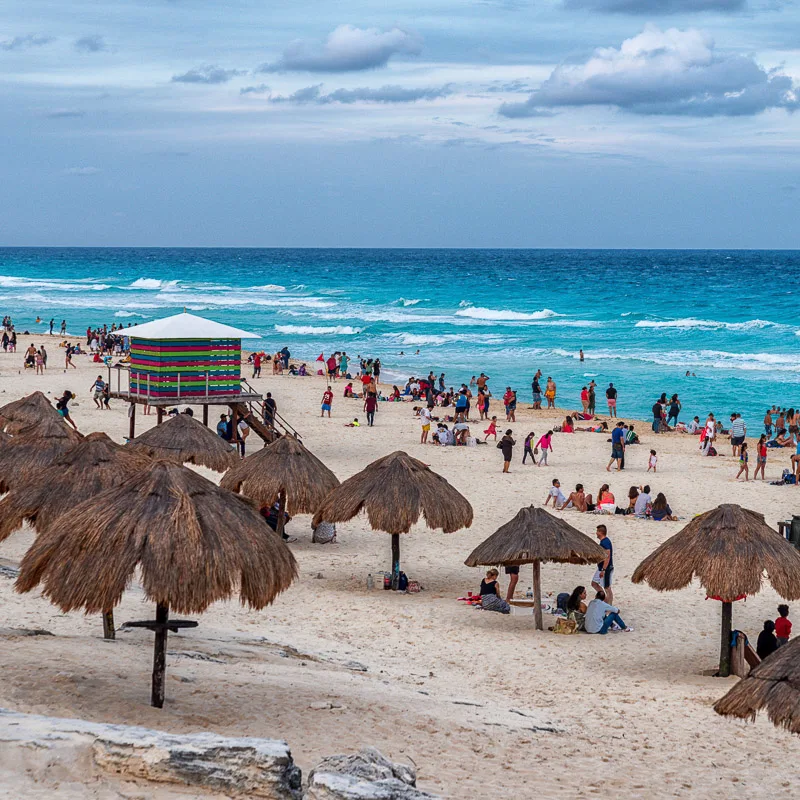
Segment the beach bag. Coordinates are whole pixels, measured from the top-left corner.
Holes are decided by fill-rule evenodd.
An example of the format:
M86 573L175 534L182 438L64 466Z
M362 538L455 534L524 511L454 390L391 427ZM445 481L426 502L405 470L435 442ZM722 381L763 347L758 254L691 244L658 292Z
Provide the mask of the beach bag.
M476 447L477 445L477 439L474 437L469 437L466 442L467 447Z
M408 591L409 581L407 575L401 571L398 578L398 591Z
M407 593L419 593L421 590L421 586L419 582L415 580L409 580L408 583Z
M556 604L558 609L566 614L567 612L567 602L570 596L569 593L564 592L557 594Z
M503 449L503 445L502 441L501 441L496 444L497 449Z
M539 450L538 446L536 447L534 447L533 452L534 455L538 455L539 454Z
M552 632L558 634L570 635L578 632L578 627L577 622L573 619L558 617L555 622Z
M711 456L713 457L718 455L717 451L716 450L713 446L713 445L709 447L707 452L707 456Z

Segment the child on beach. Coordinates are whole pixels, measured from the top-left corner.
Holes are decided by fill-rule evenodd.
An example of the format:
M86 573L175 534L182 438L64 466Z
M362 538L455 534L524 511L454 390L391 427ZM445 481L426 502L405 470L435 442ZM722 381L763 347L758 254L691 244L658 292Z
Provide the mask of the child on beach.
M524 441L524 451L522 464L525 464L528 456L530 455L533 464L536 465L536 459L533 450L534 445L533 442L535 434L532 430L526 437Z
M767 436L762 434L757 444L757 465L754 474L754 480L757 480L759 472L760 471L762 476L762 480L765 480L764 472L767 459L767 455L768 451L767 446Z
M548 451L553 452L552 443L553 430L548 430L539 440L534 451L540 450L541 454L538 466L547 465Z
M784 604L780 604L777 609L780 616L775 621L775 633L777 638L778 648L787 644L791 635L792 623L788 618L789 610L789 606Z
M329 419L331 415L331 409L333 398L333 394L330 386L328 386L326 390L323 394L321 405L321 417L325 417L326 411Z
M652 470L653 474L657 472L657 463L658 459L656 451L653 449L651 449L649 458L647 471L648 473Z
M744 472L746 481L749 481L749 467L748 462L749 458L747 450L747 443L743 442L740 446L739 461L740 468L736 478L737 481Z
M495 442L497 439L497 425L496 427L497 420L497 416L492 416L489 426L484 432L485 433L485 437L484 441L488 441L489 436L494 436Z

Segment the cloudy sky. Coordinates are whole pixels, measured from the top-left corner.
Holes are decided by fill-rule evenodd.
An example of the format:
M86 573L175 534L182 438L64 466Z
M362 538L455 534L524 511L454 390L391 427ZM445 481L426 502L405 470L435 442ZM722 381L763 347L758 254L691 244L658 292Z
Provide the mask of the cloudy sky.
M1 147L0 245L611 247L800 247L800 5L794 0L389 0L383 3L321 0L4 0L0 17Z

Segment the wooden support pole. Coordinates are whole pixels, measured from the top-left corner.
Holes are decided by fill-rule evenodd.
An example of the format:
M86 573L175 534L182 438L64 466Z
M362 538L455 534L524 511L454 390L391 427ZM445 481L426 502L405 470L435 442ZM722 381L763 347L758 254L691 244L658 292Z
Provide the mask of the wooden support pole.
M203 408L202 413L202 421L205 426L208 427L209 411L208 404L204 404L202 408Z
M163 420L163 416L164 410L162 406L157 406L157 425L161 425Z
M729 677L731 669L731 645L732 623L732 602L722 602L722 609L721 640L720 654L719 677Z
M392 556L391 585L391 590L397 590L399 584L400 562L400 538L399 534L392 534L391 546Z
M131 401L129 408L129 439L132 440L135 438L136 406L136 403Z
M109 640L115 640L115 627L113 611L114 610L110 609L103 612L103 625L104 639Z
M535 626L537 630L543 630L543 622L541 596L541 587L540 562L536 560L532 562L533 578L533 588L534 610Z
M156 612L156 621L160 626L155 633L154 655L152 679L151 706L158 708L163 708L165 696L165 677L168 631L166 625L168 621L169 611L168 606L157 603Z

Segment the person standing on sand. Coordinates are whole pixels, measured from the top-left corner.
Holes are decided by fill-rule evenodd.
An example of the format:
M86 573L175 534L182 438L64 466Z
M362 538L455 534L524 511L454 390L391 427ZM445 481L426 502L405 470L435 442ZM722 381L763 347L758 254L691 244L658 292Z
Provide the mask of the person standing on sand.
M548 430L539 440L534 450L535 455L538 449L541 455L538 464L539 467L548 464L548 451L553 452L552 443L553 430Z
M607 534L607 529L606 525L602 524L597 526L596 531L596 536L601 547L607 551L605 559L597 564L597 568L594 574L591 584L594 589L598 592L605 592L606 599L609 603L613 603L613 592L612 588L614 564L613 557L613 546L611 541Z
M580 396L582 407L582 411L584 415L588 415L589 399L589 395L587 387L583 385Z
M534 444L535 434L532 430L526 437L524 441L524 451L522 463L525 464L528 456L531 457L533 465L536 465L536 459L533 452Z
M333 397L333 393L330 386L328 386L322 397L321 410L321 417L325 417L326 411L329 419L331 416L331 410Z
M592 379L589 384L588 389L588 413L593 416L595 415L596 401L596 382Z
M762 480L765 480L764 470L766 465L768 449L766 445L767 439L766 435L762 434L756 446L756 465L753 480L756 481L760 470L762 476Z
M419 410L419 417L421 424L421 435L420 444L426 444L430 430L432 417L431 412L428 408L424 407Z
M67 321L63 320L62 321L60 329L60 335L64 336L65 334L66 336L66 322Z
M502 473L509 473L510 471L509 467L512 460L515 441L512 437L512 429L507 429L504 435L498 444L498 448L502 450L504 462Z
M364 410L366 414L368 426L371 427L374 425L374 418L378 403L377 402L377 394L373 392L367 392L364 402Z
M67 344L65 351L65 372L70 367L76 369L76 366L72 362L72 355L74 351L74 348L71 344Z
M610 417L615 418L616 416L617 395L617 391L613 384L614 383L609 383L609 387L606 391L607 403Z
M557 390L556 382L548 375L546 386L545 395L548 403L547 408L555 408L555 402Z
M53 335L54 323L54 318L50 318L52 319L49 322L49 335L51 336Z
M612 464L616 461L618 471L623 469L622 462L624 455L625 447L624 422L619 422L612 432L612 451L611 458L607 467L607 471L611 471Z
M541 410L541 405L542 393L539 379L542 372L538 370L532 381L532 388L533 410Z

